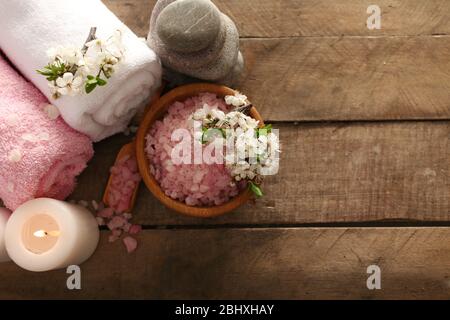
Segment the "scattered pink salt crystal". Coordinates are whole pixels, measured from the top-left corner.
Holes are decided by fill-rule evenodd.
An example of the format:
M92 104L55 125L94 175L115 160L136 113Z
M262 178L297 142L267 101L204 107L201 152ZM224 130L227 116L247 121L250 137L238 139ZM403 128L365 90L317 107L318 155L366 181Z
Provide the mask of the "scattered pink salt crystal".
M96 204L98 206L93 206L96 211L96 219L100 227L106 225L112 231L108 237L108 242L112 243L120 239L124 234L135 235L139 233L143 228L139 225L133 224L129 222L132 218L132 214L127 212L125 213L115 212L114 208L107 207L105 208L104 204L101 202ZM127 236L123 240L124 243L128 252L133 252L137 247L137 241L133 237Z
M97 211L99 210L99 206L97 202L98 201L92 200L91 202L93 209Z
M132 214L130 213L123 213L122 215L125 219L130 220L132 218Z
M88 203L86 200L82 200L78 201L78 203L79 205L87 208L89 204Z
M115 211L111 208L106 208L102 210L97 213L98 216L102 218L111 218L113 216L114 212Z
M96 217L97 222L99 226L104 226L106 224L104 219L101 217Z
M130 208L133 194L139 182L141 181L141 177L139 173L136 159L127 155L116 163L110 170L111 174L111 182L108 195L107 195L109 204L116 212L124 212Z
M127 221L121 216L114 216L111 220L107 225L110 230L118 229L123 227Z
M112 230L112 235L118 237L120 237L122 235L123 231L120 229L116 229Z
M132 224L128 222L123 226L123 230L128 233L129 233L129 231L132 225Z
M133 194L138 184L141 180L137 164L136 159L128 155L118 161L114 166L110 168L111 176L111 181L107 197L109 207L105 207L103 203L98 203L92 200L92 206L97 212L97 222L101 225L106 225L112 231L108 238L108 242L114 242L120 239L124 233L135 234L140 233L141 226L131 224L129 221L133 216L129 213L124 213L130 208ZM134 251L137 246L137 241L133 238L127 235L123 240L128 252Z
M143 226L139 225L133 224L135 225L131 225L131 227L129 229L128 233L132 235L135 235L141 232L142 231L142 227Z
M137 240L132 237L128 236L123 239L123 242L126 248L128 253L131 253L136 250L137 246Z

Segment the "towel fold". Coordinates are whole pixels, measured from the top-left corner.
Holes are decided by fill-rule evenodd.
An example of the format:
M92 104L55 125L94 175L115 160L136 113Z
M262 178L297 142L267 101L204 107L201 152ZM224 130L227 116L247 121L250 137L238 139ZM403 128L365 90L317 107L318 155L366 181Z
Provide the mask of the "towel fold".
M9 209L14 210L28 200L39 197L48 197L64 200L75 188L75 178L84 168L93 155L92 141L86 136L77 132L68 126L58 114L57 109L48 103L47 99L32 84L28 82L11 67L0 54L0 197Z
M159 86L161 81L161 65L155 53L128 28L99 0L40 0L36 1L24 0L0 0L0 47L23 74L36 86L57 106L66 122L73 128L90 136L93 140L97 141L124 130L135 113L145 105ZM125 56L106 86L95 89L92 93L73 96L64 96L56 100L52 100L48 83L44 77L35 72L48 64L47 50L59 46L71 46L82 47L89 33L90 27L97 27L97 38L107 39L117 30L122 31Z

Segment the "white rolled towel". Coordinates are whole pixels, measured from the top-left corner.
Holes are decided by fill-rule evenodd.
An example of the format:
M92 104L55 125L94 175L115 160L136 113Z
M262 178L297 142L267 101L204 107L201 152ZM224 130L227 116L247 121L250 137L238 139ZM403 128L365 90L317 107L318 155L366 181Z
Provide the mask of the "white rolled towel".
M88 135L96 142L124 130L135 113L146 104L161 83L161 64L155 53L127 27L99 0L0 0L0 47L9 58L22 73L26 77L46 95L59 110L66 122L75 129ZM107 39L117 30L122 31L122 41L125 48L124 60L117 66L116 71L105 86L99 87L89 94L84 93L76 96L63 96L57 100L52 99L52 93L44 76L38 74L36 70L41 69L49 63L47 53L48 49L60 46L83 46L91 27L97 27L97 38Z

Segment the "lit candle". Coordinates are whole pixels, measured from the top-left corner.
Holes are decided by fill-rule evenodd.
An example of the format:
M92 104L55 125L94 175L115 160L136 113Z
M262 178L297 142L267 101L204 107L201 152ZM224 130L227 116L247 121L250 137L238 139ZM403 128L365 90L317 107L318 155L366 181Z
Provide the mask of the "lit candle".
M96 219L86 208L53 199L42 198L29 201L18 208L11 216L6 226L5 238L6 248L10 258L18 265L27 270L38 272L64 268L70 265L80 265L92 255L98 245L99 237L99 231Z
M0 208L0 262L5 262L10 260L6 250L5 243L5 230L7 222L11 213L10 211L5 208Z

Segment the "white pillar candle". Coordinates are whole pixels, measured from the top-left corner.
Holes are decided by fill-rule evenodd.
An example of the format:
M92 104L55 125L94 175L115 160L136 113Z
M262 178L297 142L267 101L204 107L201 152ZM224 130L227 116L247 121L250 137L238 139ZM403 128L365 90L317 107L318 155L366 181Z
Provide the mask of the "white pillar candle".
M5 238L6 248L11 259L18 265L26 270L38 272L64 268L70 265L80 265L92 255L98 245L99 237L99 231L97 222L93 215L84 207L48 198L41 198L29 201L18 208L11 216L6 226Z
M0 262L5 262L10 260L10 259L7 253L5 245L5 231L7 222L10 216L11 212L5 208L0 208Z

